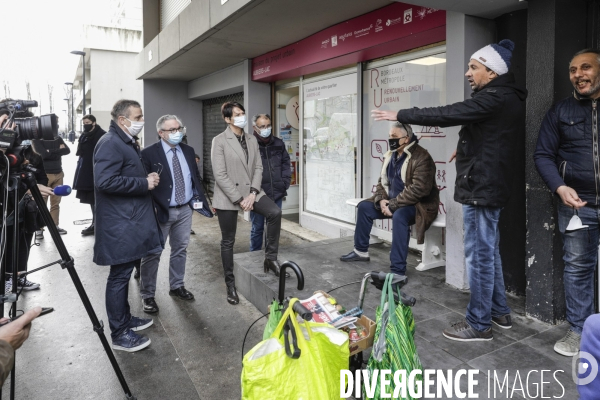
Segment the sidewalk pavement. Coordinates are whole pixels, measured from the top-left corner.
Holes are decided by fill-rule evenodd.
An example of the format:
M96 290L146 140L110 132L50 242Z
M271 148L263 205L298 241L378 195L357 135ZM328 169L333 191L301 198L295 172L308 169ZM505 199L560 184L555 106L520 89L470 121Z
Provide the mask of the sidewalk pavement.
M114 352L132 393L140 400L240 399L241 349L244 335L252 322L262 315L257 309L242 297L238 306L228 305L220 257L220 233L217 218L208 219L195 214L192 227L196 234L191 236L188 252L185 285L195 296L195 300L187 302L169 296L168 271L168 244L160 261L156 298L160 311L152 317L155 324L141 333L151 337L152 343L148 348L136 353ZM124 399L123 392L67 271L56 265L31 275L29 279L41 284L40 290L23 292L17 309L26 310L38 305L55 307L55 311L34 321L29 339L17 352L16 367L17 375L16 398L36 400L82 399L105 400ZM76 269L98 317L105 325L104 331L110 343L110 334L105 310L104 295L109 268L92 263L94 236L81 237L80 231L87 225L74 225L73 221L91 219L90 205L80 204L74 193L61 201L60 226L69 232L61 237L74 260ZM32 269L59 259L58 253L47 230L44 239L31 249L29 265ZM250 224L240 218L234 251L241 253L249 250ZM133 315L144 317L138 283L132 276L129 287L129 300ZM63 157L66 184L71 184L77 160L70 142L71 155ZM260 341L266 320L262 319L248 334L246 350ZM282 231L281 242L284 247L299 244L305 240ZM2 399L9 399L9 378L2 388Z
M543 395L557 398L574 399L578 397L576 387L571 378L571 368L572 358L559 355L553 349L554 343L566 334L568 323L553 327L525 315L525 298L507 295L508 303L512 310L513 328L509 330L493 328L494 340L487 342L466 343L448 340L442 336L442 331L452 323L463 319L470 294L453 288L445 284L445 267L422 272L415 269L419 262L415 254L409 253L407 274L410 280L402 290L418 300L413 309L416 327L415 342L424 368L443 370L480 369L478 391L480 398L535 398L536 385L544 387ZM346 263L339 260L340 256L351 251L353 247L353 238L339 238L287 247L281 250L279 260L292 260L302 268L305 278L305 289L299 292L295 287L297 283L294 273L287 281L286 295L307 299L315 290L329 291L347 283L360 281L367 271L389 271L389 244L383 243L371 246L369 250L371 261ZM235 255L236 276L241 276L244 272L253 276L250 292L239 286L240 291L264 313L269 299L278 295L278 279L271 274L263 274L260 255L253 253ZM333 290L330 294L348 309L357 305L360 283ZM369 288L364 302L365 314L375 321L375 309L380 303L381 292L369 284ZM488 372L493 383L494 371L501 383L508 371L508 383L513 397L502 396L498 386L493 397L493 385L489 385L492 392L488 395ZM551 374L560 369L556 376L563 388L555 380ZM546 384L541 385L541 370L546 370L543 379ZM528 387L526 381L531 370L538 370L530 374ZM522 391L517 376L522 380Z
M231 306L226 301L219 246L220 234L217 218L208 219L195 214L188 254L186 286L195 296L195 301L186 302L168 296L168 244L160 263L156 299L161 311L152 317L155 324L143 332L152 339L151 347L136 353L114 352L131 390L138 399L192 399L215 400L240 398L241 348L244 335L251 323L259 317L265 304L252 304L241 295L239 306ZM16 368L17 374L16 399L76 399L112 400L124 398L122 390L67 272L56 265L29 276L30 280L40 283L41 289L23 293L17 307L26 310L38 305L55 307L55 311L34 321L30 337L17 353ZM495 330L493 342L466 344L445 340L440 334L449 322L462 318L469 295L444 285L444 268L423 272L416 272L417 259L411 254L409 261L409 283L404 290L419 300L413 310L416 321L416 344L425 368L448 369L477 368L483 370L511 370L510 386L518 369L524 386L527 373L530 369L565 370L559 377L565 388L564 400L577 398L575 386L570 379L571 359L556 354L552 349L554 342L565 334L566 326L552 327L524 316L524 299L509 297L515 326L508 331ZM310 243L285 231L281 235L280 260L296 260L306 275L306 288L300 295L307 298L315 289L329 290L342 284L360 280L366 271L387 269L389 246L381 243L372 247L370 263L341 263L338 257L350 251L352 244L349 238ZM90 208L71 195L61 201L60 226L68 231L62 238L75 261L76 268L98 317L105 322L105 335L110 339L104 303L104 292L109 268L92 263L94 237L79 235L85 225L73 225L73 221L91 218ZM235 249L237 263L257 270L254 276L263 275L260 252L248 253L250 224L239 218ZM58 259L58 254L48 233L39 245L32 248L29 265L31 269ZM129 288L132 314L144 317L137 281L132 277ZM336 290L332 294L345 304L354 304L358 297L358 284ZM262 318L251 330L246 341L245 352L261 340L266 319ZM370 288L365 301L367 315L374 319L374 310L379 302L378 290ZM66 184L71 184L77 158L72 154L63 158ZM260 278L268 284L271 299L277 291L277 279L270 273ZM560 395L560 388L549 384L544 396ZM2 399L9 399L8 380L3 386ZM294 277L288 283L287 294L294 294ZM488 398L487 393L481 392L480 398ZM544 381L554 381L547 374Z

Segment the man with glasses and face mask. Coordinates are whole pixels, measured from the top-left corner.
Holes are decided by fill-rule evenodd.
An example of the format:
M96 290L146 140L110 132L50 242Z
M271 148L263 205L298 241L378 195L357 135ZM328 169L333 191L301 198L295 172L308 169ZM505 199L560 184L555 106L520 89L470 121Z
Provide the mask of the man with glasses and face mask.
M162 234L165 241L169 238L171 250L169 265L169 273L170 295L185 300L193 300L195 296L184 287L184 279L187 255L187 248L190 237L193 211L188 204L195 193L203 193L200 176L195 159L195 152L192 147L181 143L187 129L176 115L164 115L157 120L156 127L160 140L156 143L145 148L142 152L142 158L146 171L159 173L161 179L159 184L152 193ZM157 275L162 249L158 252L150 254L142 259L140 275L140 291L143 301L143 310L147 313L155 313L159 311L155 298Z
M287 189L289 188L291 180L291 167L290 158L283 141L273 135L272 130L271 117L267 114L258 114L252 118L254 130L254 136L256 137L263 165L263 169L262 188L267 196L281 209L283 197L287 195ZM263 216L251 210L250 217L252 224L250 242L250 251L257 251L262 249L265 220Z
M341 257L340 261L370 261L368 252L370 233L374 219L392 219L392 248L390 254L390 272L401 275L406 275L406 261L410 236L410 226L415 224L419 244L424 242L424 234L437 216L439 203L439 191L435 180L436 166L428 151L421 147L410 126L397 122L391 128L389 134L389 144L390 150L386 152L375 194L358 204L357 220L354 238L354 250L348 254Z

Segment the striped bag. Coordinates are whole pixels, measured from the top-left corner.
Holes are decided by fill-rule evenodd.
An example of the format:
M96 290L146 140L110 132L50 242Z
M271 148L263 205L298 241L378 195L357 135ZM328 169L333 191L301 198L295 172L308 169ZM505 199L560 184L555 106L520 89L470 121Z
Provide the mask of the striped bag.
M414 341L415 324L411 308L401 303L397 304L394 300L392 282L393 274L388 274L382 289L381 303L376 312L376 322L375 341L367 367L372 377L375 370L391 370L392 375L399 370L405 370L407 379L412 370L422 370L422 366L418 355ZM381 396L380 379L376 379L377 383L373 393L367 393L372 390L367 384L363 382L363 398L375 399L390 398ZM400 392L400 396L395 398L406 400L413 400L407 387L405 398ZM389 394L393 394L395 389L394 380L391 378L391 384L385 391ZM423 380L421 372L415 382ZM401 298L399 288L397 298Z

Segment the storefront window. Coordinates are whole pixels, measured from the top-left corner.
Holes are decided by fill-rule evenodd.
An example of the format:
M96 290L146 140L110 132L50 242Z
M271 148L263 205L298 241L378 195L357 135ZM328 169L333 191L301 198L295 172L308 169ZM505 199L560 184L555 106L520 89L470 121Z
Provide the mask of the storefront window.
M393 122L382 121L376 122L370 117L370 110L376 108L382 110L397 110L415 107L433 107L446 105L446 74L445 53L385 65L369 66L363 73L364 112L363 117L364 134L363 171L363 195L368 198L374 192L381 172L383 160L388 148L388 134ZM446 178L445 132L444 128L413 125L413 131L419 140L419 144L428 150L437 165L436 179L440 192L440 202L439 213L445 214L445 190L449 183ZM384 230L391 230L391 222L379 219L374 226Z
M304 105L303 114L304 142L306 158L304 180L304 209L309 212L351 223L355 223L355 211L346 205L346 199L356 198L356 153L357 131L357 76L355 72L337 77L303 84Z

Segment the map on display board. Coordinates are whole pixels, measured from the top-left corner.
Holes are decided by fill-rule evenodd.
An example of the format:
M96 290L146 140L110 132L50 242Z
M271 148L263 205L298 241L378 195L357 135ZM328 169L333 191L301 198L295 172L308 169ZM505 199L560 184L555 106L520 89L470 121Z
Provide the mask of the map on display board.
M365 164L363 172L363 193L365 197L375 192L383 163L384 155L389 150L388 141L389 131L394 122L389 121L373 121L369 113L373 109L397 111L401 109L417 107L432 107L445 105L446 94L445 92L446 82L445 53L432 56L365 70L363 77L364 114L363 118L365 122L364 143L367 148L365 155ZM429 151L437 166L436 180L440 193L440 203L438 213L446 214L446 189L449 183L446 179L446 135L443 127L412 125L412 129L419 140L419 144ZM390 231L392 223L388 220L378 220L375 225L381 229Z
M306 153L305 171L306 175L305 207L307 211L352 223L356 220L354 210L345 206L346 199L355 198L356 169L355 164L357 129L357 74L353 73L304 85L304 130Z

